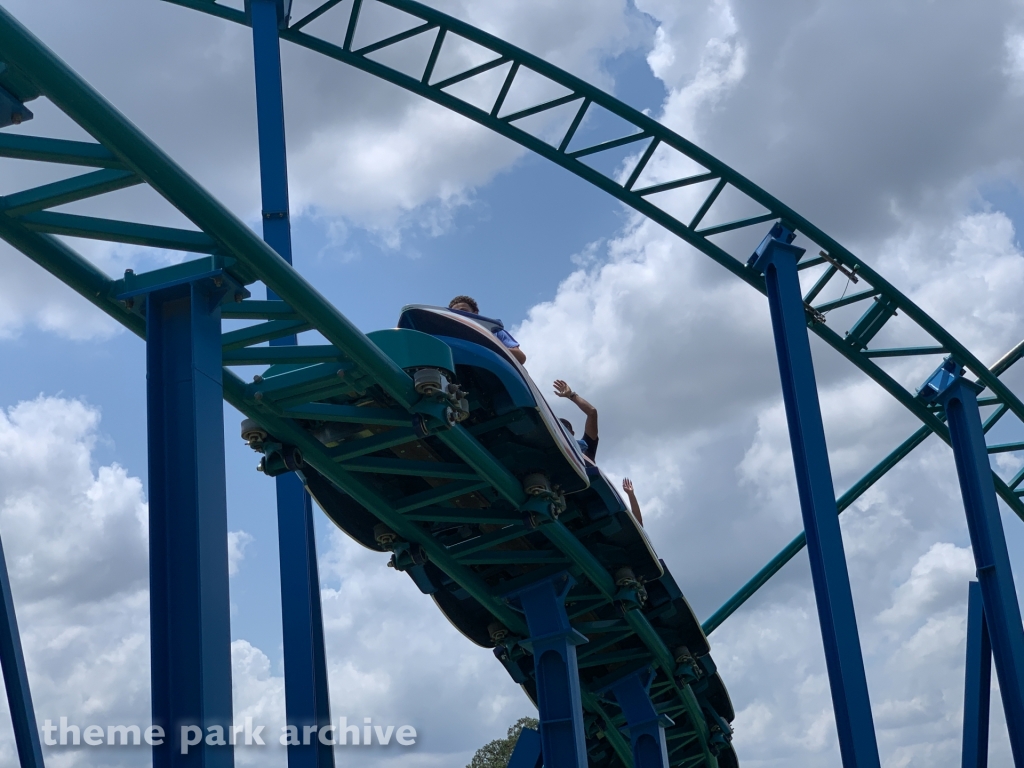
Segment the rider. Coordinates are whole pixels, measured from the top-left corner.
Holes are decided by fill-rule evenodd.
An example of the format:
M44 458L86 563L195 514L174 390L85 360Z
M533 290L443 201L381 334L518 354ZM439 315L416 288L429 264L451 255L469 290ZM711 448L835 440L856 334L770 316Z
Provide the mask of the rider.
M643 522L639 504L635 495L631 480L627 477L622 480L622 487L628 498L630 503L631 512L639 525L643 526Z
M520 348L519 344L502 326L492 331L521 365L525 363L527 358ZM460 295L453 298L449 304L449 309L473 315L479 315L479 308L477 303L471 296ZM499 320L497 325L501 325Z
M598 431L598 413L596 408L572 390L564 380L556 380L553 385L555 394L568 399L576 405L586 416L583 439L577 441L580 445L583 454L596 463L596 452L599 440ZM575 435L572 425L567 419L560 419L561 422L574 437Z
M569 399L586 414L583 440L578 440L582 451L591 461L596 461L595 457L599 440L598 433L598 413L595 407L572 390L564 380L556 380L553 385L556 395ZM642 515L631 480L627 477L622 480L622 487L629 500L631 513L639 525L643 525ZM566 419L559 419L571 435L575 435L571 423Z

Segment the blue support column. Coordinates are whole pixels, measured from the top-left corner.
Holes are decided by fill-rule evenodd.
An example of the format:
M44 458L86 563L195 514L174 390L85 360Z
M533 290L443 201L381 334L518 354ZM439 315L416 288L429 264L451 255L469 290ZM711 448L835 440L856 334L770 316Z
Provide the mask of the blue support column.
M668 768L669 764L664 726L673 722L658 715L648 693L651 675L650 670L644 670L630 675L615 682L610 687L627 720L632 746L634 768Z
M752 256L749 264L765 277L803 521L843 764L847 768L879 768L879 758L847 566L840 527L807 330L807 322L796 265L804 250L792 245L794 232L777 223Z
M20 767L25 768L44 768L36 720L30 690L8 573L2 546L0 543L0 630L0 658L16 743Z
M278 526L280 561L286 714L288 724L298 726L300 735L304 726L327 726L330 721L329 696L318 571L311 499L294 473L277 476ZM310 744L289 745L288 750L288 768L331 768L335 765L332 747L312 738Z
M583 715L576 649L577 645L587 642L586 637L572 628L563 602L574 582L568 574L562 573L518 590L506 596L525 612L530 635L529 640L522 642L534 655L543 764L552 768L587 768Z
M941 401L945 411L975 560L987 627L990 639L1015 765L1024 768L1024 631L993 480L977 399L978 385L963 378L959 367L953 360L946 360L919 391L921 399Z
M330 721L329 694L325 652L319 578L311 499L296 474L290 473L276 477L277 494L286 708L287 723L299 727L328 725ZM248 4L252 22L253 35L264 240L288 262L292 263L285 126L279 32L280 25L286 22L290 9L290 0L250 0ZM289 745L288 760L290 768L334 768L333 748L314 739L310 744ZM271 345L293 345L298 342L295 336L272 340ZM268 290L268 299L278 298Z
M197 743L182 755L183 727L200 727L205 737L210 726L231 727L232 703L220 309L216 281L208 278L153 291L147 298L147 359L151 644L153 723L164 728L168 738L153 748L153 768L191 767L230 768L234 765L232 747Z
M542 755L541 738L538 730L524 728L521 732L509 761L507 768L542 768Z
M968 616L966 653L962 768L987 768L988 757L991 666L991 646L986 622L980 585L974 580L969 586Z
M249 0L248 5L251 16L253 35L259 155L261 176L264 240L288 262L292 263L284 110L279 33L279 24L284 22L287 9L282 6L280 0Z

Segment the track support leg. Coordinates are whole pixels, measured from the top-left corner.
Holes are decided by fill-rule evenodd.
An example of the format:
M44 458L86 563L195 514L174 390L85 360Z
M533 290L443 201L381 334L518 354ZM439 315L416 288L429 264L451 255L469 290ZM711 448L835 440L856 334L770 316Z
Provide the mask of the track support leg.
M759 246L748 263L765 277L800 501L843 764L847 768L879 768L879 758L850 583L839 522L807 330L807 320L796 265L804 250L792 245L795 233L778 223Z
M508 764L507 768L542 768L542 755L541 738L539 732L533 729L524 728L521 732Z
M0 543L0 658L20 765L24 768L43 768L43 760L37 727L11 589L9 576L3 551Z
M611 689L626 718L632 745L633 762L634 768L669 768L668 755L664 728L666 724L658 714L648 694L651 675L648 669L630 675L617 681L611 685Z
M1024 631L993 480L977 398L978 385L965 379L955 361L946 360L919 391L920 398L938 400L944 406L975 560L986 625L990 639L1015 766L1024 768Z
M288 473L276 477L277 492L286 711L287 724L298 726L300 734L305 726L326 726L331 722L318 567L311 499L296 474ZM278 0L249 0L253 34L264 240L291 264L292 258L279 27L287 15L291 3ZM288 768L334 768L333 748L313 738L310 744L292 744L288 746ZM271 345L293 345L298 342L295 336L272 340ZM268 290L268 299L278 298Z
M214 281L205 279L153 290L147 298L147 360L151 641L153 722L165 730L164 744L153 747L153 768L202 765L206 768L232 768L233 747L206 742L212 728L219 726L226 742L232 720L232 701L220 307ZM195 732L190 733L188 754L182 754L183 737L188 726L201 729L203 738L194 742Z
M543 764L555 768L587 768L582 704L577 661L576 646L588 640L571 627L564 603L565 597L575 582L568 574L563 573L518 590L508 595L525 613L531 637L523 643L534 655Z
M965 694L963 736L962 768L986 768L988 761L991 666L991 647L979 582L971 581L969 589L967 639L965 675Z

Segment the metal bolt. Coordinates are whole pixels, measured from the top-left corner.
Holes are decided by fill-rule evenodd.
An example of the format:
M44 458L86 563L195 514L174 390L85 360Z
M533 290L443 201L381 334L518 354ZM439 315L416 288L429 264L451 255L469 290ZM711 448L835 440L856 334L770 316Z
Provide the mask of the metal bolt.
M239 303L243 301L245 297L243 293L241 292L236 292L234 295L234 302Z
M340 378L344 378L346 373L344 369L340 369L339 371L338 369L337 376Z
M213 278L213 284L218 288L222 286L223 284L223 278L219 276L217 276Z
M263 393L261 392L256 392L254 396L255 401L260 402L262 401L263 397Z
M257 384L261 383L263 382L263 378L262 376L257 374L253 378L253 382Z
M20 125L23 121L23 114L20 112L13 112L11 116L12 123L15 125Z

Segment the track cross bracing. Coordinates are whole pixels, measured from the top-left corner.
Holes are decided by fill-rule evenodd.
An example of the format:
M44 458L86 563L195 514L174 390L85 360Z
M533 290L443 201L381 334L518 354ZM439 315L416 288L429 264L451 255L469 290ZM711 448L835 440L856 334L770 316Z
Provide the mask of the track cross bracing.
M135 301L150 285L210 279L225 295L221 318L246 325L222 332L224 399L258 422L276 439L301 452L303 462L344 490L405 541L420 547L456 588L468 593L516 636L526 637L525 621L502 597L509 585L494 583L495 568L524 565L570 571L578 583L567 599L570 610L583 605L587 614L620 604L619 586L578 537L587 534L571 512L536 527L544 543L527 551L500 548L527 533L520 514L511 515L498 531L466 541L434 535L439 524L472 519L473 511L442 506L453 497L481 492L498 511L487 510L486 522L498 523L502 509L526 510L529 500L520 483L479 441L502 425L449 426L422 404L410 378L268 246L221 205L10 16L0 8L0 58L26 77L35 88L94 138L97 143L64 141L13 133L0 134L0 156L85 167L103 162L104 169L0 199L0 236L141 337L145 335L144 301ZM659 701L676 713L674 732L688 734L678 759L716 766L710 744L716 725L689 684L676 677L677 661L656 628L665 615L627 610L614 648L596 649L591 663L632 662L655 666L662 686ZM95 199L129 184L147 184L193 223L194 230L161 227L44 211L71 200ZM198 256L175 266L137 275L130 270L120 279L109 278L59 237L66 235L158 248L175 247ZM617 729L618 707L599 693L583 692L586 710L601 719L602 744L628 762L630 748ZM447 458L427 468L416 462L371 455L431 437ZM330 447L310 433L309 421L372 426L375 433ZM429 491L394 499L374 477L413 476L446 481ZM303 368L247 384L232 367L302 362ZM286 347L260 346L271 340L314 330L326 344ZM250 298L254 282L281 298L270 301ZM43 213L61 218L47 220L26 218Z
M796 242L808 251L798 268L815 278L805 295L809 329L883 388L921 422L924 433L918 431L837 499L842 511L933 432L948 444L949 436L941 414L919 402L914 386L899 381L876 361L952 355L985 389L983 403L996 406L988 427L1009 414L1024 424L1024 403L999 377L1024 354L1020 345L990 369L924 311L858 257L798 213L685 138L598 88L488 33L412 0L329 0L281 27L280 38L361 70L431 100L486 127L569 170L670 231L763 293L763 278L745 263L767 222L782 221L798 235ZM713 630L801 548L802 533L704 624L707 631ZM431 41L418 73L411 74L381 62L379 54L418 38ZM375 5L402 14L406 28L367 43L360 38L361 26ZM500 69L506 74L491 103L481 106L458 96L452 89ZM511 110L505 108L516 84L529 76L542 79L560 95ZM587 118L601 110L624 124L621 136L592 143L580 141ZM1005 478L993 469L997 494L1024 521L1024 470ZM483 62L436 78L437 65L449 48L471 43ZM163 0L241 24L248 24L247 13L210 0ZM565 106L575 110L565 129L554 137L540 137L527 120L554 114ZM688 188L701 188L698 200L685 215L670 212L672 206L660 202L665 194ZM583 162L624 147L643 147L607 174ZM345 30L336 43L316 31L329 20ZM855 292L818 300L833 287L857 285ZM744 210L750 213L732 219L716 221L718 211ZM688 171L676 177L661 177L673 166L685 165ZM878 337L893 339L884 347L869 346ZM726 242L721 235L743 235ZM850 307L854 314L834 311Z
M34 91L15 94L26 100L44 94L97 140L95 144L0 132L0 157L100 169L7 196L0 201L0 236L141 336L145 321L131 302L132 279L112 281L57 237L68 236L209 255L181 266L183 277L223 271L239 286L238 302L225 305L223 317L252 324L224 333L224 363L231 367L296 363L316 366L319 379L282 381L283 387L250 385L226 369L225 398L280 439L302 449L304 460L349 493L402 536L421 545L445 572L513 631L523 631L521 617L509 610L486 583L488 558L532 558L557 568L568 562L582 584L569 609L578 616L614 600L615 585L563 521L542 527L550 547L534 554L502 555L485 543L446 545L423 531L427 525L473 519L473 511L439 506L445 493L414 499L384 499L365 478L379 474L413 474L422 470L409 463L372 464L370 454L417 439L409 420L419 412L411 380L284 262L44 48L35 44L5 12L0 18L0 50ZM283 39L355 67L429 99L483 125L566 168L672 232L763 293L763 280L745 262L750 249L741 238L721 238L746 233L758 239L766 223L781 221L796 232L809 255L799 266L813 277L805 298L808 328L887 391L922 423L922 427L837 500L841 512L932 433L950 441L941 413L917 400L915 391L882 368L876 360L951 355L985 386L986 432L1008 414L1024 422L1024 405L1000 378L1024 353L1022 344L990 368L864 262L788 207L684 138L600 90L499 39L420 4L403 0L330 0L280 31ZM707 723L691 690L673 677L675 662L644 612L630 611L621 631L638 640L637 650L612 650L630 661L656 663L663 675L653 688L674 701L663 705L688 714L689 734L673 734L674 765L713 764ZM518 508L526 502L521 486L479 442L489 427L485 424L431 432L453 454L444 478ZM164 227L49 210L138 184L148 184L186 216L196 229ZM357 418L376 423L384 431L338 449L329 449L308 434L304 420L348 422ZM355 47L367 7L379 4L408 15L410 27ZM433 36L422 70L415 77L378 61L380 53L421 36ZM803 546L801 534L704 625L713 630ZM566 92L538 103L505 109L518 77L535 73ZM492 56L464 70L436 77L438 63L452 41L470 41ZM483 108L455 95L454 87L506 67L504 80L493 101ZM589 116L601 108L630 125L622 136L593 143L579 142ZM528 129L527 119L549 116L565 106L575 110L565 130L551 141ZM1024 469L1005 479L993 470L997 493L1023 519ZM246 13L205 0L165 0L241 24L248 23ZM328 343L293 347L263 347L265 341L315 329ZM688 215L676 214L659 196L689 188L702 190ZM316 35L317 23L347 12L344 37L339 44ZM625 148L637 150L608 174L585 161ZM390 404L375 411L327 400L369 393ZM612 726L618 716L595 695L585 694L587 708ZM685 174L666 178L660 154L698 166ZM282 299L270 302L250 299L245 286L260 282ZM730 221L715 216L741 204L758 210ZM607 728L608 741L621 756L627 748L614 727ZM839 283L857 284L857 291L822 300ZM1024 450L1020 443L989 444L989 453ZM492 542L508 541L520 532L505 529ZM883 347L870 347L879 336L895 338ZM849 318L838 310L864 307Z

